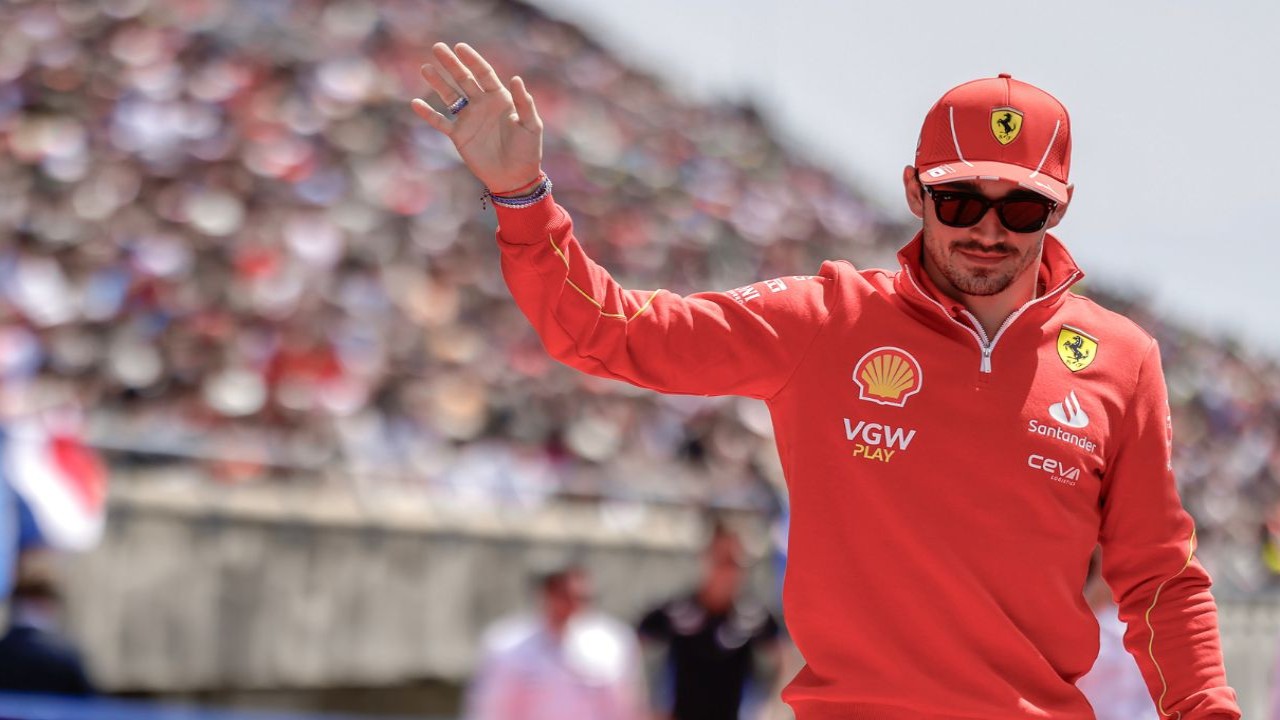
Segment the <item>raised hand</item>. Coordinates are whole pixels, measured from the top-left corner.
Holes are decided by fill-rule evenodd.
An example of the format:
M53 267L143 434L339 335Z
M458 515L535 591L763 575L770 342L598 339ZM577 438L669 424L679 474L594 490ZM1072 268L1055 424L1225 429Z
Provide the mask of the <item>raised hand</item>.
M422 98L411 101L412 109L433 127L450 138L468 168L493 193L513 192L527 189L540 174L543 123L537 113L533 98L519 76L512 77L509 89L504 86L488 62L475 50L465 43L456 44L456 53L443 42L432 46L432 60L422 66L420 73L448 108L464 96L468 102L451 120L433 109ZM462 96L444 79L447 74L462 91Z

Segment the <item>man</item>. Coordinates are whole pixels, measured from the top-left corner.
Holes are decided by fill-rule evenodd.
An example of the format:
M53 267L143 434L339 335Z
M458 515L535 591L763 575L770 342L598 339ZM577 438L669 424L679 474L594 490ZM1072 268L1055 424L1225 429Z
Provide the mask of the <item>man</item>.
M638 645L632 632L625 624L590 610L590 581L584 570L576 564L568 564L545 573L539 582L541 607L538 617L517 617L500 621L486 633L482 643L484 656L470 690L465 717L469 720L640 720L643 716L643 686Z
M738 599L744 577L746 558L741 538L726 526L716 523L704 554L702 581L694 593L671 600L645 615L637 629L655 668L650 677L656 708L671 720L738 720L745 690L755 681L755 686L771 689L781 661L778 643L779 627L764 604Z
M79 652L66 639L59 627L60 597L50 566L51 560L46 551L27 551L18 558L18 579L11 596L9 630L0 640L0 692L13 691L66 695L92 695L94 690Z
M540 170L542 124L524 80L512 77L509 91L474 48L437 44L422 74L449 109L452 121L417 99L415 112L451 139L469 168L493 194L504 275L514 296L553 357L584 371L664 392L743 395L767 401L789 487L791 520L784 606L787 626L807 664L782 693L800 720L984 718L1090 719L1095 716L1074 681L1088 671L1098 651L1097 625L1081 595L1091 552L1101 542L1104 574L1128 626L1125 639L1162 717L1195 720L1240 718L1235 693L1226 683L1209 577L1194 555L1195 530L1179 499L1170 466L1171 426L1158 350L1153 339L1130 321L1068 291L1083 276L1061 242L1046 232L1060 222L1070 202L1070 124L1065 108L1047 93L1006 75L967 83L947 92L926 115L914 159L902 176L908 208L923 221L921 232L898 253L902 271L858 270L844 262L825 262L817 275L779 278L717 294L625 290L588 258Z

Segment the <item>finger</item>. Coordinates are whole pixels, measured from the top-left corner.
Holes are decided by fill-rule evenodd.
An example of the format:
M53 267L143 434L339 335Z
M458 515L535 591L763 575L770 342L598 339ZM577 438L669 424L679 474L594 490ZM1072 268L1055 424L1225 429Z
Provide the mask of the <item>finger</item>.
M451 105L461 97L457 90L453 88L437 68L431 63L425 63L420 69L421 74L433 91L437 93L446 106Z
M503 89L501 82L490 64L474 49L466 43L458 43L457 48L459 57L472 73L478 82L479 86L486 91L498 91Z
M449 47L443 43L436 43L432 49L438 65L450 76L464 95L477 98L484 92L468 68L463 64Z
M511 81L511 91L518 116L518 123L528 129L537 131L542 129L542 122L537 112L533 97L526 87L522 78L518 76L514 76Z
M411 103L411 107L417 115L425 120L434 128L447 136L451 135L452 129L452 123L447 120L444 116L429 106L426 102L421 99L415 98Z

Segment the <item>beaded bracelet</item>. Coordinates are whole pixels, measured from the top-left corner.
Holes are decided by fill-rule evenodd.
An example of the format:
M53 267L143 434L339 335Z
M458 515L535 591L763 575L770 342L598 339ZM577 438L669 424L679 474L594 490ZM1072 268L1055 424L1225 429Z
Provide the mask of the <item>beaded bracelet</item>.
M528 207L535 204L551 193L553 185L550 179L544 174L540 183L527 194L515 197L509 197L494 194L486 188L482 194L482 210L487 208L486 201L490 201L496 206L517 209Z

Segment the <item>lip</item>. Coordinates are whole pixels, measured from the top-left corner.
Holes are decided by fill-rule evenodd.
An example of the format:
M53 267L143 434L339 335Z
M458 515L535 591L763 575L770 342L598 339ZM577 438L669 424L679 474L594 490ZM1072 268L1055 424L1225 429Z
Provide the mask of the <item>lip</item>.
M989 254L985 253L976 253L964 250L957 250L958 253L971 262L978 264L989 265L996 265L1008 259L1010 255L1006 253Z

